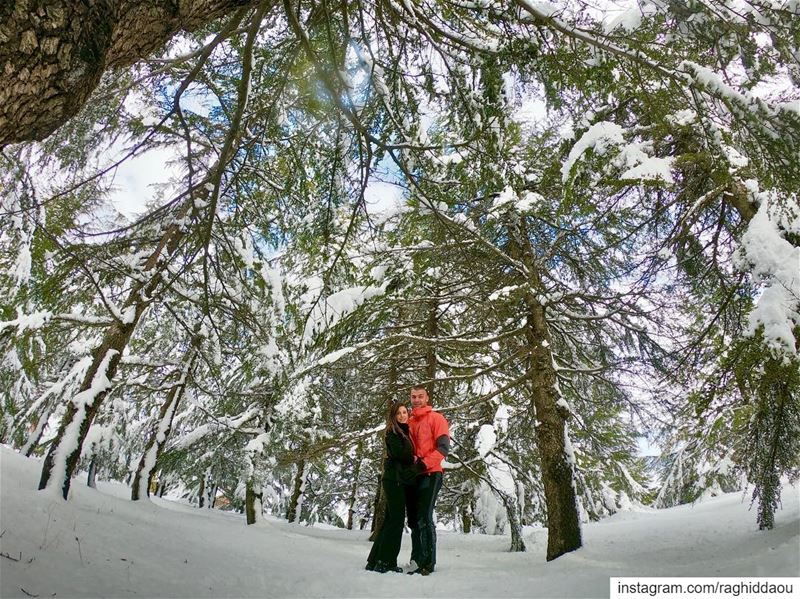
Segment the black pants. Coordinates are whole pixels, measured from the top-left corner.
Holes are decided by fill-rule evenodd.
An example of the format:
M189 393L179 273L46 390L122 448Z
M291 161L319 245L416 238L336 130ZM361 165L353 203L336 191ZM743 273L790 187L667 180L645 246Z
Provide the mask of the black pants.
M389 567L396 567L398 554L400 550L406 510L407 496L412 496L415 489L413 485L404 485L397 482L384 480L382 484L383 490L386 500L386 510L383 524L372 546L367 563L375 566L379 561Z
M441 472L428 474L417 478L414 514L416 523L412 526L412 549L411 558L419 567L433 567L436 562L436 535L435 524L433 520L433 513L438 493L442 485L443 477Z

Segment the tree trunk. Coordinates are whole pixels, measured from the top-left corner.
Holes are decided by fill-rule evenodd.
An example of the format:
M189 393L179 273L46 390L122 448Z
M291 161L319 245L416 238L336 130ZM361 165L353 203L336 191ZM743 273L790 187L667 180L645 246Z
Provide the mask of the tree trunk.
M52 404L47 404L41 415L39 416L34 429L29 435L23 446L20 449L20 453L26 457L30 457L38 444L47 423L55 407L55 402Z
M80 456L82 445L90 426L110 387L122 355L142 314L153 299L162 281L161 273L168 260L160 260L164 251L169 258L174 253L184 233L178 225L170 224L162 235L161 239L145 265L144 272L152 272L150 279L134 284L120 312L122 319L117 319L107 329L101 342L92 355L92 364L88 369L78 393L69 401L55 438L44 461L39 485L39 489L59 487L65 500L68 496L71 478ZM178 219L187 216L193 204L187 201L178 215Z
M131 483L133 475L133 471L131 467L132 453L128 451L125 458L125 467L127 474L125 480L125 484L129 486Z
M363 443L359 442L356 449L355 465L352 477L353 482L349 499L348 516L346 527L348 530L352 530L353 526L353 519L354 511L357 495L358 485L358 481L362 459Z
M520 517L519 502L513 497L502 493L501 498L506 510L507 518L511 534L511 541L510 552L523 552L527 550L523 539L521 522Z
M436 347L433 342L429 342L426 348L426 368L427 390L431 402L433 401L435 390L435 381L437 370L438 362L436 354ZM434 339L438 334L438 301L432 300L428 307L428 312L426 320L426 327L425 334L430 339ZM434 297L438 295L439 291L437 288L433 293Z
M462 508L461 516L462 522L462 530L464 534L469 534L471 533L473 514L472 501Z
M208 466L201 479L198 495L199 508L213 509L217 487L213 483L212 469Z
M380 473L377 478L377 485L373 507L373 516L369 541L374 542L376 539L383 525L385 519L386 501L382 486L382 474ZM390 358L387 386L385 394L385 406L387 410L393 405L397 388L398 370L396 357ZM379 473L383 471L383 465L386 459L386 444L381 441L381 458L378 467ZM402 323L403 319L403 307L399 305L397 315L397 323Z
M579 548L582 544L577 498L574 484L573 457L569 443L566 424L569 413L560 396L550 346L549 335L544 317L544 308L531 298L528 325L526 331L530 350L532 398L537 422L536 430L536 442L542 462L542 474L547 510L548 533L547 562L555 559L561 555Z
M377 487L374 504L374 514L369 541L374 542L378 535L383 525L385 519L386 499L382 487L382 476L379 474L377 481Z
M185 390L186 382L193 367L197 356L197 336L192 342L193 346L185 358L180 380L169 390L166 400L160 409L158 421L145 447L144 452L139 462L131 489L131 500L136 501L150 495L150 488L156 468L156 464L171 433L175 413ZM194 328L195 336L199 331L199 324Z
M90 462L88 471L87 482L87 486L91 488L96 488L96 459L93 457Z
M254 489L253 479L249 479L246 483L245 510L246 514L246 521L248 525L257 523L261 519L262 509L262 493L256 493Z
M58 431L44 461L38 489L58 488L65 500L67 499L72 475L79 460L82 445L91 424L107 392L111 386L111 381L116 371L122 352L130 337L133 329L132 325L115 322L108 331L101 345L93 354L93 362L78 393L68 403Z
M157 52L179 31L193 31L240 7L257 4L254 0L5 0L0 5L0 148L8 144L45 138L80 111L106 70L126 67Z
M264 444L268 442L272 425L272 419L271 410L275 397L272 393L265 393L261 414L259 418L259 429L264 430L245 446L245 466L242 477L245 481L246 495L245 500L246 524L254 524L259 520L263 512L263 498L262 493L255 493L256 473L256 460L263 455Z
M255 457L256 451L248 447L245 451L246 468L244 472L245 486L245 503L246 525L254 524L259 521L262 513L262 493L255 493Z
M287 520L294 523L300 521L306 483L307 473L307 466L305 460L301 460L298 464L293 493L290 502L287 512Z
M574 459L567 432L567 420L571 415L561 396L553 360L551 339L544 308L534 293L529 293L525 299L527 310L527 324L525 331L529 352L529 370L532 402L536 418L535 438L541 461L541 467L547 514L548 532L547 561L551 561L564 554L582 547L582 541L577 497L575 488ZM521 259L527 270L528 284L532 290L542 289L542 283L536 258L531 247L524 217L519 216L509 231L509 253L512 257Z

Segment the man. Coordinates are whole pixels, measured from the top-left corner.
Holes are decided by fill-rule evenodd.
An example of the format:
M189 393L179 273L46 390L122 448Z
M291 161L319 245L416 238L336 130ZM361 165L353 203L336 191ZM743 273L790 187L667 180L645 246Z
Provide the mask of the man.
M414 505L409 507L409 517L412 533L411 574L428 575L434 571L436 560L436 535L433 513L437 496L442 484L443 473L442 462L448 454L450 449L449 427L446 419L439 412L434 412L429 404L429 397L425 386L414 386L411 391L412 414L409 419L409 432L415 448L415 465L419 473L416 482L416 489Z

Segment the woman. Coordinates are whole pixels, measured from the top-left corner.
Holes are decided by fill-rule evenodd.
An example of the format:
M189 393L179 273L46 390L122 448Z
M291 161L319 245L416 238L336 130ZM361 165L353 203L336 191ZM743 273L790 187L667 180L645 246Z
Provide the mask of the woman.
M402 568L397 566L397 559L400 548L405 517L406 502L410 500L413 493L415 480L418 470L414 464L414 449L409 435L408 420L408 411L403 403L396 403L390 408L385 431L386 455L382 478L382 486L386 502L386 509L384 522L372 547L367 562L366 569L382 573L390 571L402 572Z

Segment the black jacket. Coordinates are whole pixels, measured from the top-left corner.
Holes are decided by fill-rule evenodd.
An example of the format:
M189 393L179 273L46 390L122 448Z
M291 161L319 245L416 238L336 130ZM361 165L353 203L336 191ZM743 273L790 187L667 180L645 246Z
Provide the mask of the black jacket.
M414 461L414 451L413 446L408 436L408 424L399 424L401 428L406 435L406 439L396 433L391 428L387 429L385 438L387 451L387 455L384 465L383 479L387 481L397 482L400 484L413 484L417 475L417 469L413 467Z

